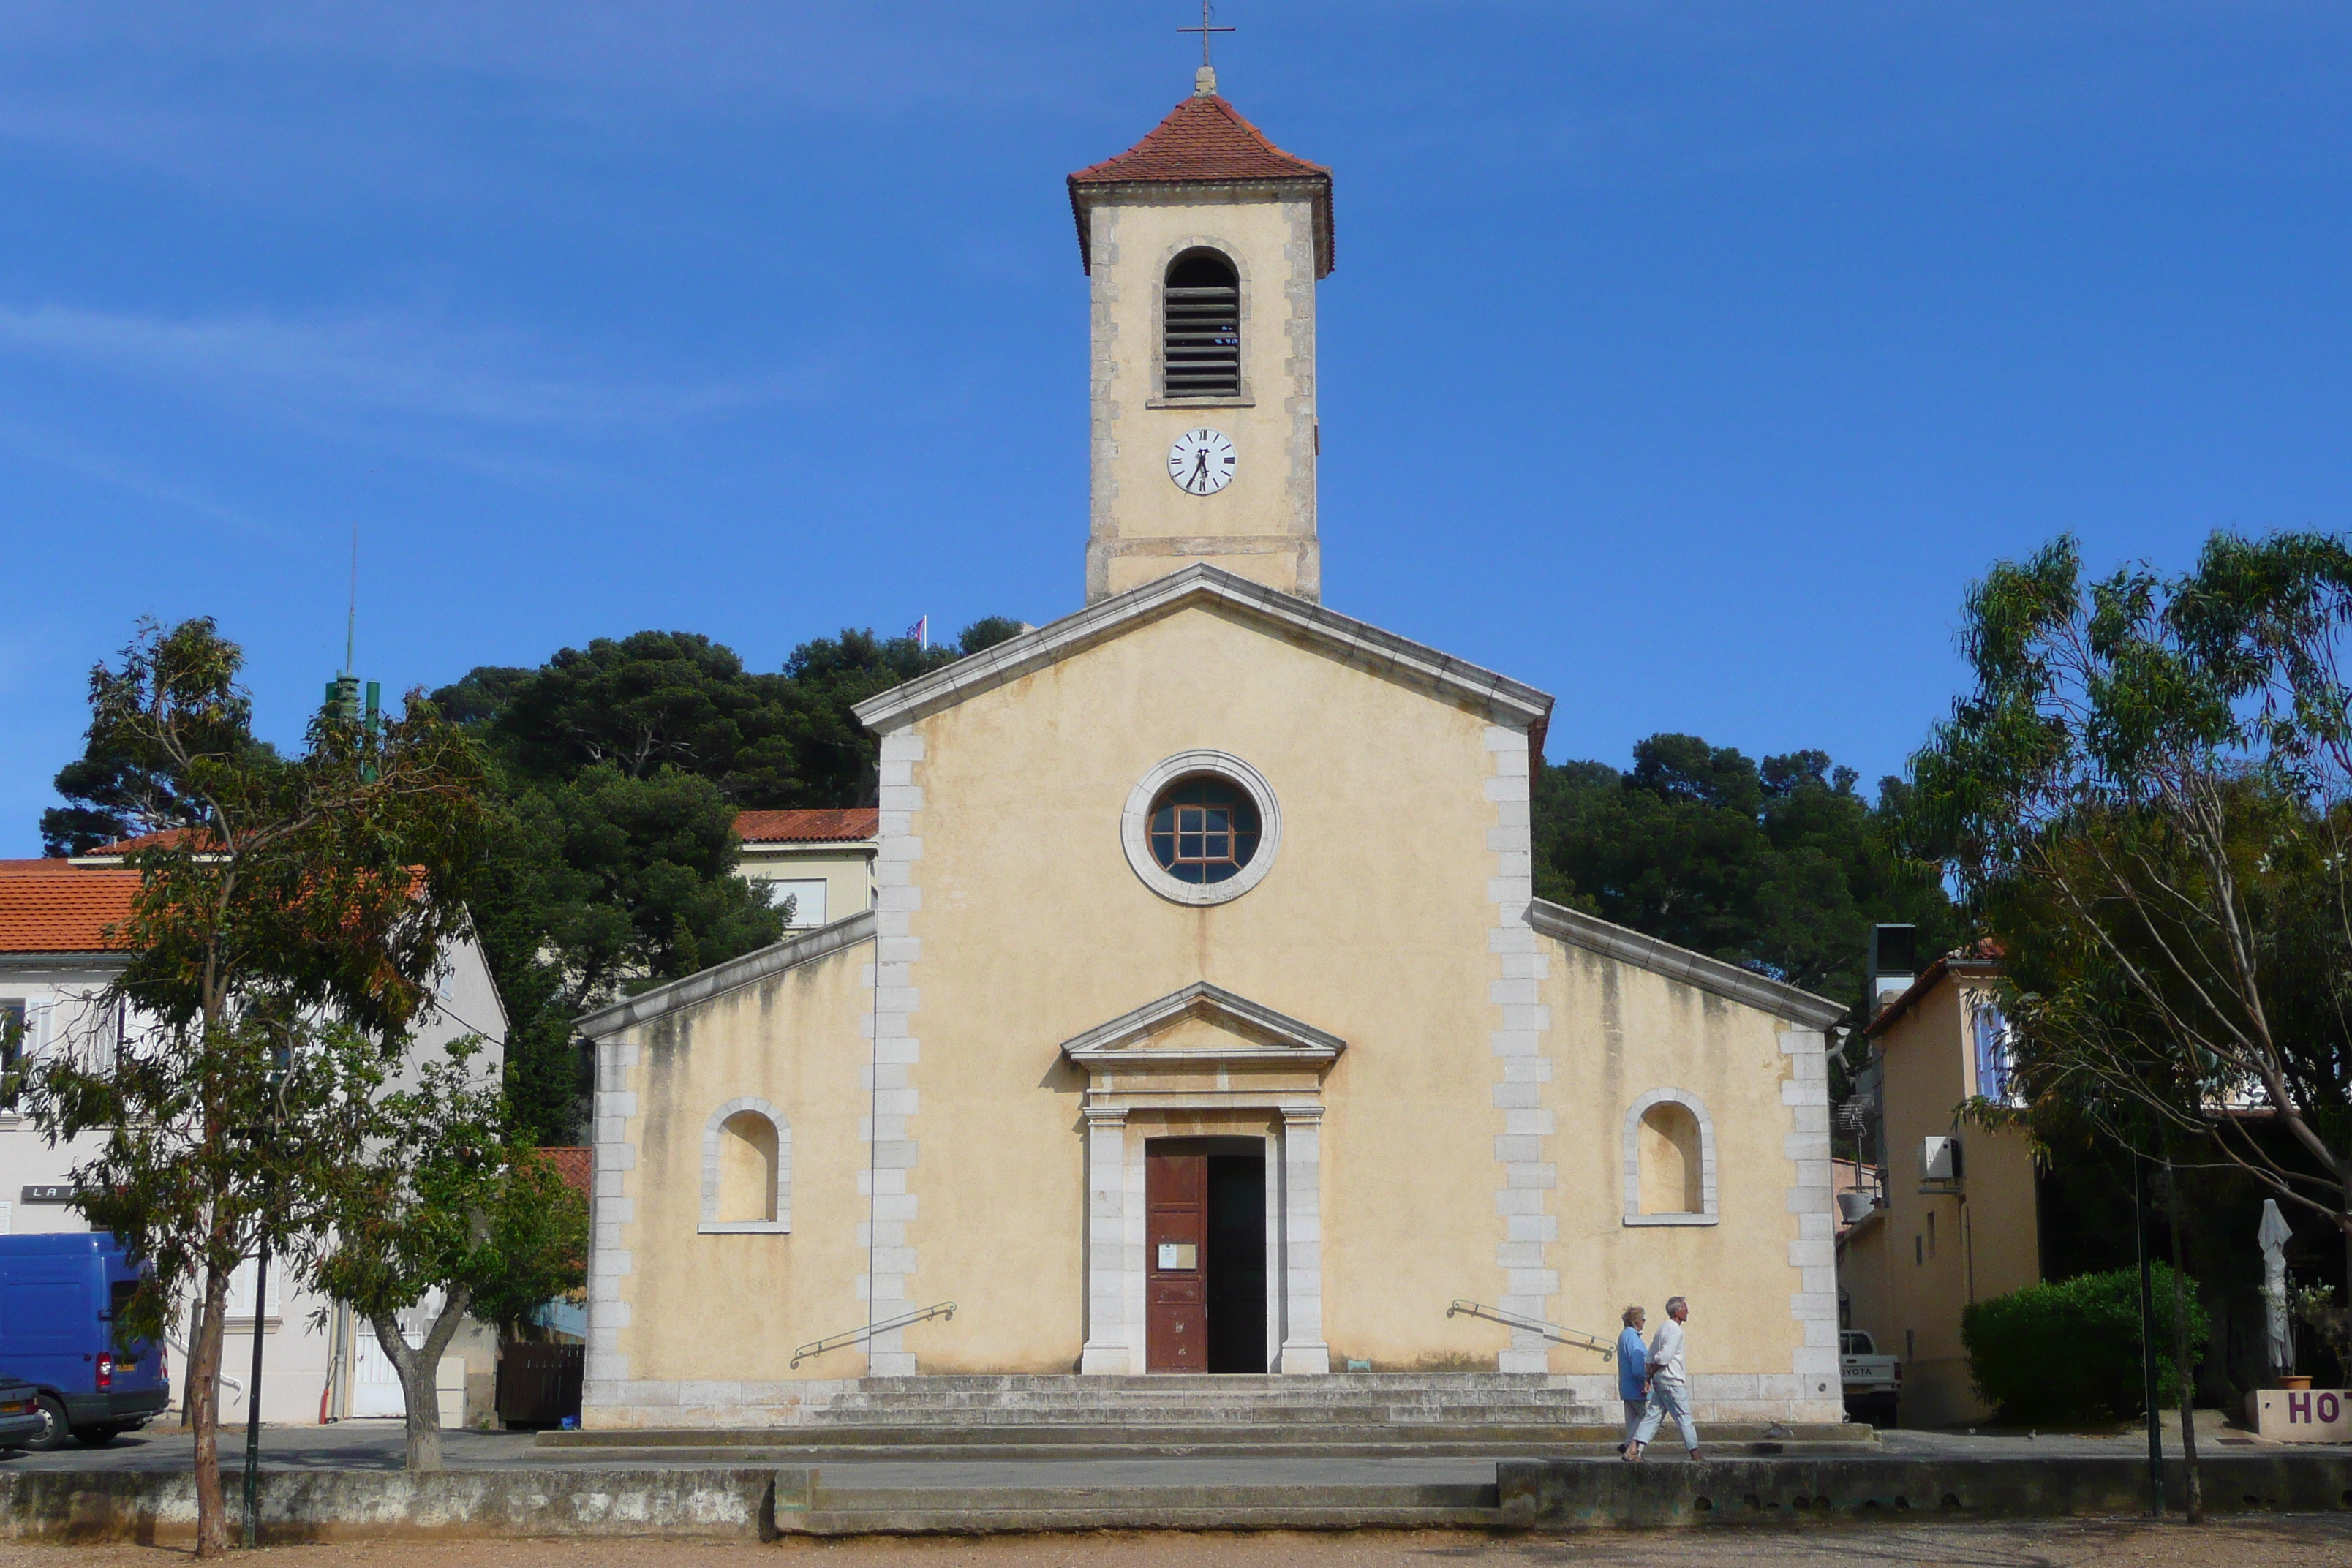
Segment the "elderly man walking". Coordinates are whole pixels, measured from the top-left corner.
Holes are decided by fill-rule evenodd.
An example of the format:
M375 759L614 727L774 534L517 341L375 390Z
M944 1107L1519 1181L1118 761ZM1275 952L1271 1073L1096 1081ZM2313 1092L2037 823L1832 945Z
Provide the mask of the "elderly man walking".
M1676 1295L1666 1302L1667 1317L1650 1344L1647 1356L1650 1387L1647 1406L1632 1440L1627 1444L1622 1457L1628 1461L1638 1461L1664 1419L1672 1416L1692 1461L1702 1458L1696 1431L1688 1411L1688 1388L1683 1326L1689 1315L1685 1299Z
M1616 1345L1615 1353L1620 1372L1620 1389L1624 1418L1623 1438L1616 1447L1622 1456L1630 1447L1645 1407L1649 1390L1648 1354L1642 1334L1646 1314L1641 1306L1626 1306L1622 1316L1623 1327Z

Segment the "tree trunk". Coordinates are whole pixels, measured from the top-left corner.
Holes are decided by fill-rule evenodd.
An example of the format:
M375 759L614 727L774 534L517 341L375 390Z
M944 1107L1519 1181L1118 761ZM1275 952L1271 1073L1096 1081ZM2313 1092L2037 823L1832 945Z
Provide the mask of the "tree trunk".
M224 1315L229 1278L224 1271L207 1267L184 1404L194 1415L194 1466L198 1510L196 1555L200 1558L219 1557L228 1552L225 1500L219 1466L217 1388L223 1352Z
M194 1307L186 1349L189 1359L184 1373L181 1430L193 1433L199 1420L195 1377L195 1357L210 1318L205 1309L206 1292L200 1290Z
M2189 1524L2203 1523L2201 1480L2193 1421L2195 1402L2194 1363L2190 1360L2186 1310L2182 1230L2182 1203L2177 1173L2169 1158L2168 1139L2166 1158L2166 1190L2172 1257L2173 1333L2177 1372L2180 1381L2180 1410L2185 1479L2184 1517Z
M392 1359L403 1384L407 1468L415 1473L444 1469L437 1403L436 1369L470 1302L470 1291L451 1290L420 1347L411 1348L400 1331L396 1314L370 1315L380 1343Z

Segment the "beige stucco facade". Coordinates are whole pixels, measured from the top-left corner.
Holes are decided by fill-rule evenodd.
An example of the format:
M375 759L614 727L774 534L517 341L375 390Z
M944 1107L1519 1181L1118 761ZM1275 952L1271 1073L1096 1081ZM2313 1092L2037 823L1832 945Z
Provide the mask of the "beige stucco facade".
M746 843L738 861L738 875L771 889L772 901L780 904L788 894L797 900L790 929L809 930L864 912L871 906L876 846L868 841L847 840L810 843Z
M790 1420L848 1375L1143 1371L1141 1159L1154 1139L1215 1135L1265 1149L1269 1284L1265 1370L1312 1374L1337 1368L1542 1371L1607 1398L1612 1375L1593 1355L1447 1311L1457 1299L1605 1335L1624 1301L1690 1296L1698 1400L1712 1414L1836 1418L1826 1109L1819 1033L1836 1005L1529 899L1527 794L1541 695L1213 570L1196 566L888 694L866 710L883 736L882 838L877 911L611 1009L586 1025L599 1040L598 1196L587 1420L593 1426ZM1136 785L1173 755L1241 759L1270 789L1280 827L1261 880L1228 902L1180 903L1139 875L1120 832ZM755 1101L788 1130L789 1226L713 1233L702 1222L709 1134L723 1112ZM1703 1136L1696 1210L1641 1213L1640 1115L1663 1099L1687 1108ZM795 1347L944 1300L957 1312L791 1364Z
M1935 1427L1984 1419L1992 1413L1974 1390L1961 1333L1962 1313L1970 1302L2011 1292L2042 1279L2034 1160L2023 1133L1961 1123L1958 1110L1979 1092L1997 1097L1999 1086L1979 1084L1974 1025L1978 1008L1993 1006L1999 973L1992 964L1946 959L1893 1003L1871 1026L1883 1077L1885 1203L1855 1226L1841 1244L1841 1282L1850 1327L1870 1331L1880 1353L1904 1358L1899 1424L1907 1427ZM1922 1148L1929 1136L1954 1137L1960 1146L1960 1173L1955 1181L1927 1181L1922 1169Z

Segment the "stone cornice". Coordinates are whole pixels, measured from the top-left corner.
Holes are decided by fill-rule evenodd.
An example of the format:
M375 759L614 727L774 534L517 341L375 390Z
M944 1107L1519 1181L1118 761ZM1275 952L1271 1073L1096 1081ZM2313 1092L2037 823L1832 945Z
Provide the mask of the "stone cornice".
M1811 1028L1822 1029L1847 1016L1847 1006L1742 968L1562 906L1537 899L1528 905L1528 922L1541 934L1623 962Z
M1082 1066L1112 1065L1132 1069L1158 1060L1171 1067L1196 1067L1212 1060L1236 1063L1286 1062L1328 1064L1346 1049L1345 1040L1206 982L1196 982L1065 1041L1059 1049L1072 1061ZM1129 1046L1186 1016L1217 1020L1274 1043L1205 1049L1195 1047L1131 1050Z
M592 1040L606 1038L629 1028L792 969L872 938L875 927L874 912L868 910L586 1014L575 1025L579 1032Z
M853 709L859 720L877 734L896 730L1189 606L1213 606L1256 624L1275 635L1356 668L1469 708L1496 723L1528 731L1531 754L1538 754L1553 699L1536 689L1300 598L1261 585L1206 563L1196 563L866 700Z

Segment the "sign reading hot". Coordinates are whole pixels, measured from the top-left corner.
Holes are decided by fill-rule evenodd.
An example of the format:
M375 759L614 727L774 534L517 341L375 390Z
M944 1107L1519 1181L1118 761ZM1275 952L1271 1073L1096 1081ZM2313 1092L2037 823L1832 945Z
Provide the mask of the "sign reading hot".
M2352 1442L2352 1393L2339 1390L2263 1390L2255 1394L2258 1434L2264 1438L2276 1441L2330 1443Z

